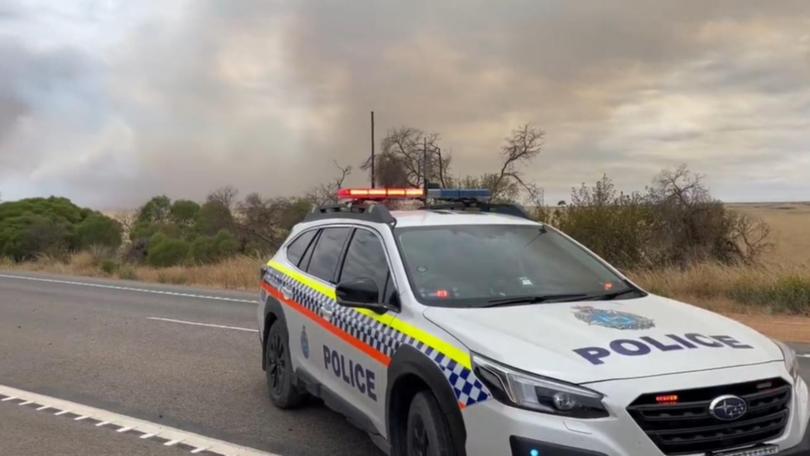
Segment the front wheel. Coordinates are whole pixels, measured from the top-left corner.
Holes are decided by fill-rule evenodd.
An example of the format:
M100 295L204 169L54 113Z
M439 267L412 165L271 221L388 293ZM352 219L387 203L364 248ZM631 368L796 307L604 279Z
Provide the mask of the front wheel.
M306 395L299 391L295 385L288 343L288 335L286 327L282 322L276 321L271 327L268 333L265 352L266 360L266 376L270 399L278 407L282 409L292 408L300 405Z
M449 426L434 396L428 391L422 391L415 395L410 405L406 427L406 456L456 456L453 446Z

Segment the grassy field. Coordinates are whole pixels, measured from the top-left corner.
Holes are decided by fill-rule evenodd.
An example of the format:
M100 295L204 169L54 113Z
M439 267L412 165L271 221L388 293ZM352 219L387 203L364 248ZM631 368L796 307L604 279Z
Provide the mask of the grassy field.
M788 340L810 342L810 235L810 203L749 203L728 205L734 210L762 219L770 225L772 247L762 260L762 265L729 267L712 264L700 264L687 269L672 269L632 272L628 273L639 285L652 292L705 307L739 319L769 335ZM92 254L86 252L74 255L67 264L51 258L42 258L38 261L19 265L0 261L0 269L38 271L77 275L102 276L141 281L243 290L256 290L258 270L263 259L246 257L237 257L216 265L185 267L156 268L130 265L106 267L103 260Z

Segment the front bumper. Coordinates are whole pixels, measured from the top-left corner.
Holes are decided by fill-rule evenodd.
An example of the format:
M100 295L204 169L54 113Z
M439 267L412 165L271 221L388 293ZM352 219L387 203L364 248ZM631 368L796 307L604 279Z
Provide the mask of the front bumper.
M806 456L810 455L810 423L808 423L806 427L805 435L800 444L792 448L790 448L779 453L778 456Z
M467 408L463 412L467 433L467 455L472 456L511 455L531 456L535 454L547 456L665 456L636 423L626 409L641 393L705 387L725 383L753 381L786 375L783 362L639 379L622 380L594 383L587 386L605 394L604 402L611 412L611 417L591 420L571 419L509 407L493 399ZM810 420L807 386L801 381L795 386L791 406L791 416L783 436L767 443L779 446L779 456L809 456L807 428ZM688 456L706 456L702 453Z

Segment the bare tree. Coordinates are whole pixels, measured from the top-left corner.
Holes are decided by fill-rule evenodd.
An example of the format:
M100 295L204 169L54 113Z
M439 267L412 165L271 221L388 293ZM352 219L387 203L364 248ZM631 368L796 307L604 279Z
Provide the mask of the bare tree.
M352 173L352 166L342 166L336 161L332 161L337 171L335 177L329 182L318 186L313 189L307 194L306 199L310 201L316 206L322 206L337 203L337 191L342 188L347 177Z
M439 135L435 133L427 133L419 129L408 127L401 127L390 131L382 140L381 151L375 164L376 184L383 186L406 186L417 187L423 185L426 178L430 181L435 181L445 186L448 180L451 160L450 154L443 152L438 143ZM371 165L370 157L360 167L367 171Z
M211 192L207 197L207 202L217 203L230 210L233 209L239 191L234 187L230 185L226 185Z
M538 188L524 181L519 165L529 163L541 153L543 145L543 140L545 133L541 130L528 123L512 131L511 136L506 138L501 153L503 160L500 170L491 181L491 188L494 199L512 199L507 197L516 192L514 187L518 186L527 192L531 198L537 198Z

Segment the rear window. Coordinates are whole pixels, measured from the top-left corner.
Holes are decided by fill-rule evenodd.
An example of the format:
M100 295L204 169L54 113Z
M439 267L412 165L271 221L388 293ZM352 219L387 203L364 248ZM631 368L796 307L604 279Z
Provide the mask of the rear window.
M303 255L317 232L317 230L312 230L305 232L299 236L292 242L288 245L286 254L289 262L297 266L298 266Z
M347 237L350 231L350 228L327 228L322 231L314 248L307 271L310 274L326 281L334 283L334 278L338 263Z

